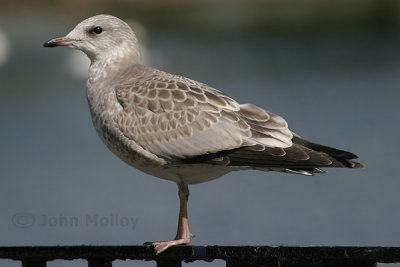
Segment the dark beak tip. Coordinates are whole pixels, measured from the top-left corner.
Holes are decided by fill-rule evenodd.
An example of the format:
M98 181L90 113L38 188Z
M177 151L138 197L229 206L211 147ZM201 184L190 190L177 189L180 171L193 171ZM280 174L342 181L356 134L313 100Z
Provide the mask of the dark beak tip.
M43 47L54 47L58 46L58 43L51 40L48 41L43 44Z

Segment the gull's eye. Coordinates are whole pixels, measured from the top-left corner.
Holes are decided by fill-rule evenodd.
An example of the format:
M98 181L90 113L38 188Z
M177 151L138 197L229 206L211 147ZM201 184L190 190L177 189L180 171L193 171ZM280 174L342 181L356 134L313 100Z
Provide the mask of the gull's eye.
M97 34L98 34L102 33L103 29L101 28L103 27L97 26L93 28L90 32Z

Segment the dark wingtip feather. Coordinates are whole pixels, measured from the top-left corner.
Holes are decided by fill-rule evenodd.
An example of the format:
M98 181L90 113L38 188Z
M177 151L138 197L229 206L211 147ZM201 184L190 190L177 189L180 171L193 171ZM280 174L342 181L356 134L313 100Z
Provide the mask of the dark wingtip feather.
M322 145L310 142L295 135L293 138L293 142L295 143L317 151L325 153L337 161L335 165L335 163L330 166L331 167L337 167L358 168L365 168L365 166L364 165L352 160L358 158L358 156L350 152Z
M353 153L313 143L294 135L293 141L293 145L287 148L271 148L263 146L245 147L241 147L231 150L226 150L197 156L190 158L184 159L184 162L190 164L203 163L207 163L215 165L251 167L255 169L261 169L265 168L273 170L296 174L307 175L311 175L325 173L321 168L327 167L348 168L366 168L363 164L352 160L358 157Z
M365 168L365 165L362 164L358 162L354 161L349 161L352 163L352 167L350 168Z

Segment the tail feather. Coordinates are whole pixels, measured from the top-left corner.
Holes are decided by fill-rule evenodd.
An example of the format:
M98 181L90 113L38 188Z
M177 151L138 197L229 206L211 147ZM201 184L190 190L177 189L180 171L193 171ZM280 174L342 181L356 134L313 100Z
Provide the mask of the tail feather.
M359 157L354 154L353 153L338 149L318 144L310 142L306 140L301 138L297 135L294 135L292 141L296 144L312 149L312 150L322 152L328 155L341 163L346 167L351 168L362 168L366 167L362 164L358 162L352 160L352 159L356 159ZM336 166L331 166L334 167Z
M187 163L205 163L217 165L247 167L264 170L283 171L283 172L307 175L312 175L315 173L325 173L320 168L325 167L348 168L364 168L364 165L352 160L357 158L356 154L342 150L310 142L294 134L292 141L293 145L287 148L273 148L254 146L241 147L233 150L227 150L214 153L206 154L183 160Z

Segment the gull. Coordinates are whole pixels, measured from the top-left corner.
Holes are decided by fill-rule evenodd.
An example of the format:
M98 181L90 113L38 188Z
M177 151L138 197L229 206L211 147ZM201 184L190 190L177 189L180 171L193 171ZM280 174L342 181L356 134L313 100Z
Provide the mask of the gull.
M276 171L294 174L311 175L324 172L321 167L362 168L362 164L352 160L358 157L352 153L307 141L290 130L286 121L280 116L252 104L241 104L215 88L182 76L175 75L143 65L136 36L128 24L116 17L109 15L96 15L81 22L66 36L52 39L43 44L47 47L65 46L81 50L90 58L89 77L87 83L87 98L94 126L101 139L110 150L126 163L150 175L175 182L178 186L178 193L180 204L177 233L173 241L152 242L157 255L172 246L189 244L193 236L189 230L187 206L189 194L188 185L201 183L218 178L232 171L247 170Z

